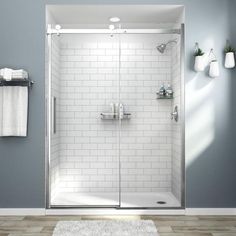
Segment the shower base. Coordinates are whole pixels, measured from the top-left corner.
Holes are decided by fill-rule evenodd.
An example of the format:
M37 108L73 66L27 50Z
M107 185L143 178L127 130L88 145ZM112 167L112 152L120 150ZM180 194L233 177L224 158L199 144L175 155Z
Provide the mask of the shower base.
M71 193L61 192L57 193L51 201L51 206L66 206L71 207L76 206L74 207L85 206L119 206L119 193ZM164 207L162 208L171 207L180 207L181 205L177 199L172 193L168 192L159 193L155 193L149 192L151 193L121 193L121 203L120 207L129 208L142 208Z

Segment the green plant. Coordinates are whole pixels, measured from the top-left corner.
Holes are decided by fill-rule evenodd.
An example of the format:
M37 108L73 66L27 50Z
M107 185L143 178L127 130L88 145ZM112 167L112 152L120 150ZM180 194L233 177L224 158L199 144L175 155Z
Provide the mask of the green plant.
M197 48L194 54L195 58L197 56L203 56L204 54L204 52L199 48Z
M224 50L225 53L233 52L234 54L235 50L235 49L229 45L227 45Z

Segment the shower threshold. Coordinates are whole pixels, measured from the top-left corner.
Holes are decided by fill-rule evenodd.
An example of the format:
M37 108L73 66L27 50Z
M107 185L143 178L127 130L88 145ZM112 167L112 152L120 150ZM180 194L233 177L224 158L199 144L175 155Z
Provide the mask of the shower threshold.
M58 192L51 201L51 206L58 206L56 207L65 206L71 207L75 206L77 207L82 206L119 206L118 193L74 193ZM148 193L121 193L121 201L120 208L152 208L156 207L161 208L172 208L181 207L181 203L177 199L171 192L167 192L157 193L150 192Z

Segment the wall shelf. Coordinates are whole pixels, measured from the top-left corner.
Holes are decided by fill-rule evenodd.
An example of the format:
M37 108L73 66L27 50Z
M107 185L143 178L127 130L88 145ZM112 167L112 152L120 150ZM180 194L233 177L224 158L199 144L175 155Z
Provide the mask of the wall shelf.
M157 99L168 100L170 100L174 98L172 97L157 97Z
M119 114L115 113L105 113L107 112L99 114L101 115L101 119L104 120L119 120L120 118L119 119ZM123 118L120 120L127 120L131 118L131 113L124 113Z
M164 100L168 99L166 100L170 99L173 99L173 94L172 96L160 95L158 92L157 94L157 99L166 99Z

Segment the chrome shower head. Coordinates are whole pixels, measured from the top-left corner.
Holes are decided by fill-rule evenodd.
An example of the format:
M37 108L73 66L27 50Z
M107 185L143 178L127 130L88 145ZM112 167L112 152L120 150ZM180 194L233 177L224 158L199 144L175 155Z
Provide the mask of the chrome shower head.
M159 52L163 54L166 48L166 45L168 44L161 44L156 47Z
M169 41L166 43L167 44L163 43L161 44L156 47L156 48L159 52L163 54L165 51L168 44L173 43L177 43L177 39Z

